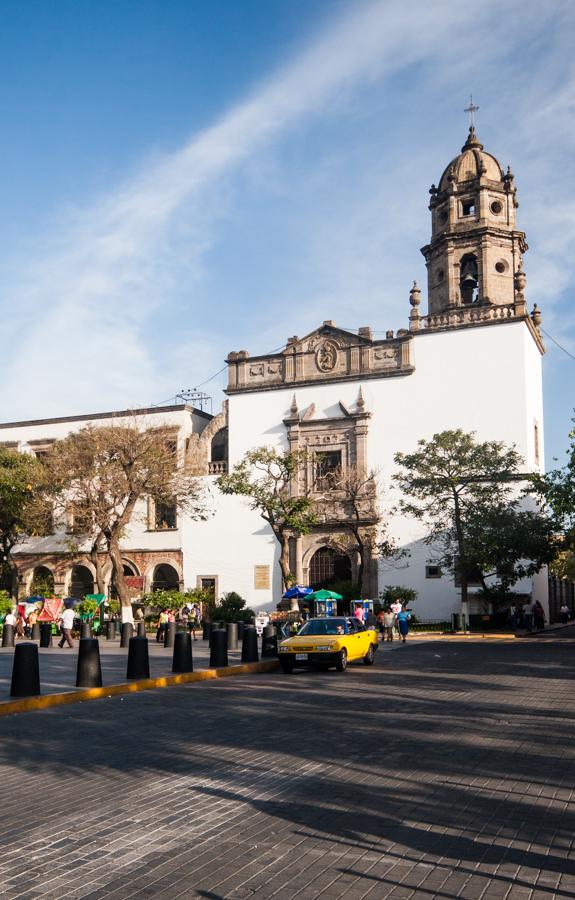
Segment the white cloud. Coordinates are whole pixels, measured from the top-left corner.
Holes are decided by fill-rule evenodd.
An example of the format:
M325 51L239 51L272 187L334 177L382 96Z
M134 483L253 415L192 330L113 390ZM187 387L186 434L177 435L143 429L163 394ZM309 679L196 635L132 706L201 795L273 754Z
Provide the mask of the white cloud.
M5 293L4 330L14 351L5 358L0 414L3 418L97 409L101 406L136 404L162 394L193 355L195 373L198 365L220 367L223 325L214 309L214 334L192 335L168 358L155 358L153 335L147 334L148 317L170 307L170 297L182 290L176 281L184 270L192 282L216 236L218 220L225 212L231 177L269 148L291 126L313 115L352 110L357 86L378 84L380 88L406 66L424 63L444 81L465 70L465 61L471 53L485 60L504 53L509 41L509 29L501 27L499 3L492 0L473 5L441 0L435 3L390 1L354 4L323 34L317 37L300 55L204 132L192 137L180 151L146 163L134 177L89 208L70 214L61 222L57 234L34 264L22 264ZM351 256L356 243L377 226L378 212L374 197L348 226L348 256L343 252L342 232L332 231L331 240L338 246L343 287L340 298L331 293L308 304L307 319L330 300L336 310L346 305L353 279L361 280L378 250L376 239L360 260ZM541 11L518 0L506 4L507 21L521 11L521 28L541 27ZM429 152L417 134L407 150L411 168L420 165ZM367 308L376 306L376 292L373 288ZM57 359L50 356L50 348L58 347ZM179 341L179 329L175 326L172 339ZM277 342L270 330L268 344Z

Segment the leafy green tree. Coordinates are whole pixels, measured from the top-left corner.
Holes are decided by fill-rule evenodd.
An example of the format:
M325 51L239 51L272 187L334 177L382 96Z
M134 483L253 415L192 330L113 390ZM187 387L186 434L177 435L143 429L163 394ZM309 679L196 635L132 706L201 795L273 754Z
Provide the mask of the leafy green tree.
M470 576L484 581L491 574L496 574L500 584L507 588L523 576L538 571L549 559L552 524L542 513L521 509L518 493L518 483L524 482L527 476L519 471L523 460L515 449L497 441L477 442L473 433L466 433L459 429L445 431L434 435L430 441L420 440L414 454L397 453L394 461L402 468L394 477L404 495L399 506L405 513L425 523L427 527L426 542L439 549L442 555L441 564L459 578L462 603L467 601Z
M14 603L7 591L0 590L0 617L3 617L8 614L13 609Z
M575 428L569 432L570 445L567 451L567 462L564 466L555 468L543 475L534 475L531 480L533 489L537 495L552 511L556 521L558 530L563 539L563 550L575 555Z
M187 601L183 593L176 590L158 590L143 595L141 601L143 605L151 607L158 610L162 610L166 609L175 612L179 611Z
M43 467L37 457L0 447L0 577L8 583L12 582L15 569L12 557L12 552L17 544L38 528L42 500L42 493L45 475Z
M381 605L385 608L390 606L397 598L406 606L413 603L417 599L418 593L416 590L405 586L400 585L398 586L387 586L380 594Z
M99 564L99 550L106 553L112 565L114 582L122 607L131 610L131 600L124 574L120 543L127 527L135 516L138 503L148 498L158 503L174 503L180 510L195 519L207 519L204 495L199 482L179 459L173 432L169 427L141 428L135 421L127 424L116 424L99 427L88 426L55 443L46 458L45 465L49 473L53 502L64 513L72 512L82 525L79 529L83 539L89 540L98 575L98 590L102 592Z
M238 622L242 621L246 623L251 622L255 614L250 608L246 607L246 601L237 593L232 591L224 594L215 608L213 617L214 621L233 622Z
M293 579L289 563L289 540L291 536L308 534L317 520L315 505L301 476L308 456L304 451L284 452L269 447L260 447L248 451L229 474L220 476L216 481L220 491L225 494L245 496L249 501L250 508L259 512L261 516L269 525L280 546L279 564L281 569L284 585L289 586Z

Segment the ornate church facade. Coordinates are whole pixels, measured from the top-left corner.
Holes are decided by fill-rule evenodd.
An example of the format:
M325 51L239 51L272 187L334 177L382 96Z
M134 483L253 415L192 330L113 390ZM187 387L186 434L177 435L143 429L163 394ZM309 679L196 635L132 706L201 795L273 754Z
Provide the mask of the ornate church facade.
M113 414L115 419L136 414L144 423L167 422L173 427L179 450L206 483L214 513L207 522L181 521L144 505L123 542L127 571L141 591L156 586L212 586L217 594L236 589L253 608L272 608L282 595L278 544L264 520L240 498L220 495L213 482L252 449L261 446L307 451L301 487L318 500L319 521L309 534L290 539L290 567L299 583L317 585L357 579L359 560L355 549L346 550L344 521L353 514L369 549L364 567L364 592L373 598L388 584L404 584L418 590L417 612L424 618L441 619L459 610L459 590L424 543L421 524L394 513L394 453L414 451L418 440L454 427L475 432L479 440L499 440L517 447L528 471L541 470L543 461L542 344L539 309L527 310L523 257L527 249L525 234L516 228L517 194L513 175L483 148L471 126L465 145L430 190L431 240L422 250L427 266L428 313L421 312L421 289L414 283L409 296L410 309L406 328L377 339L368 325L350 332L327 320L309 335L289 337L283 351L269 355L250 355L245 349L228 354L227 399L219 416L212 417L185 405ZM21 590L26 590L39 565L51 571L60 590L71 591L81 567L85 584L89 586L90 562L86 557L70 557L61 533L23 544L17 556ZM0 442L27 452L45 451L50 442L86 424L111 418L110 414L0 425ZM389 569L374 553L380 523L410 555L404 566ZM360 503L350 508L350 496L329 492L331 474L368 480ZM543 573L516 586L518 591L546 601L546 578Z

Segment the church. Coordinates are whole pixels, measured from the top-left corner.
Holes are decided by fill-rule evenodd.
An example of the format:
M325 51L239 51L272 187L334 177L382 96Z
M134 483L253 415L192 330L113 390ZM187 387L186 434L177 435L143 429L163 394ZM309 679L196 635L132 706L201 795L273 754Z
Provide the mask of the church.
M183 403L165 407L0 424L0 444L37 455L47 452L52 442L75 429L136 416L143 426L166 423L172 430L179 450L205 484L212 513L207 522L193 522L170 508L156 509L152 502L143 502L122 543L124 570L135 594L158 587L210 587L218 596L234 589L255 609L274 609L283 592L278 543L266 523L241 497L221 495L215 483L217 476L231 470L249 450L260 446L307 451L304 478L311 493L325 490L331 472L376 472L378 497L363 505L361 527L376 536L380 521L400 547L410 550L404 565L390 567L373 556L364 564L363 593L374 599L388 585L402 584L418 591L415 612L424 620L444 620L460 610L460 591L424 542L422 524L392 511L398 498L393 496L394 453L414 451L418 440L449 428L475 432L478 440L496 440L515 445L529 471L543 470L542 342L538 307L528 311L523 258L527 248L525 234L516 228L517 192L513 174L482 146L472 125L463 147L430 188L431 237L422 250L427 265L427 313L422 308L421 289L414 283L406 303L406 327L395 332L365 325L352 332L326 320L310 334L290 336L281 352L258 356L257 348L234 350L227 355L227 399L215 417ZM290 538L290 567L298 583L322 586L358 579L358 552L345 552L341 522L347 510L332 503L330 512L307 535ZM16 552L19 590L26 593L35 577L52 578L56 592L81 596L93 589L93 569L87 556L69 551L66 537L74 523L54 523L54 533L28 540ZM547 574L541 573L516 585L516 591L547 603ZM469 612L481 611L471 593Z

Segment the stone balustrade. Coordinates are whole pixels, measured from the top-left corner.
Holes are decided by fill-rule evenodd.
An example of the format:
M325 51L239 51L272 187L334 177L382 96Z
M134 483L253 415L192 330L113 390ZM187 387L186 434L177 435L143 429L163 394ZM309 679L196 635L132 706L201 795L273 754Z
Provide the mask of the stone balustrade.
M228 470L228 461L210 461L208 464L208 474L213 475L218 475L227 474Z

